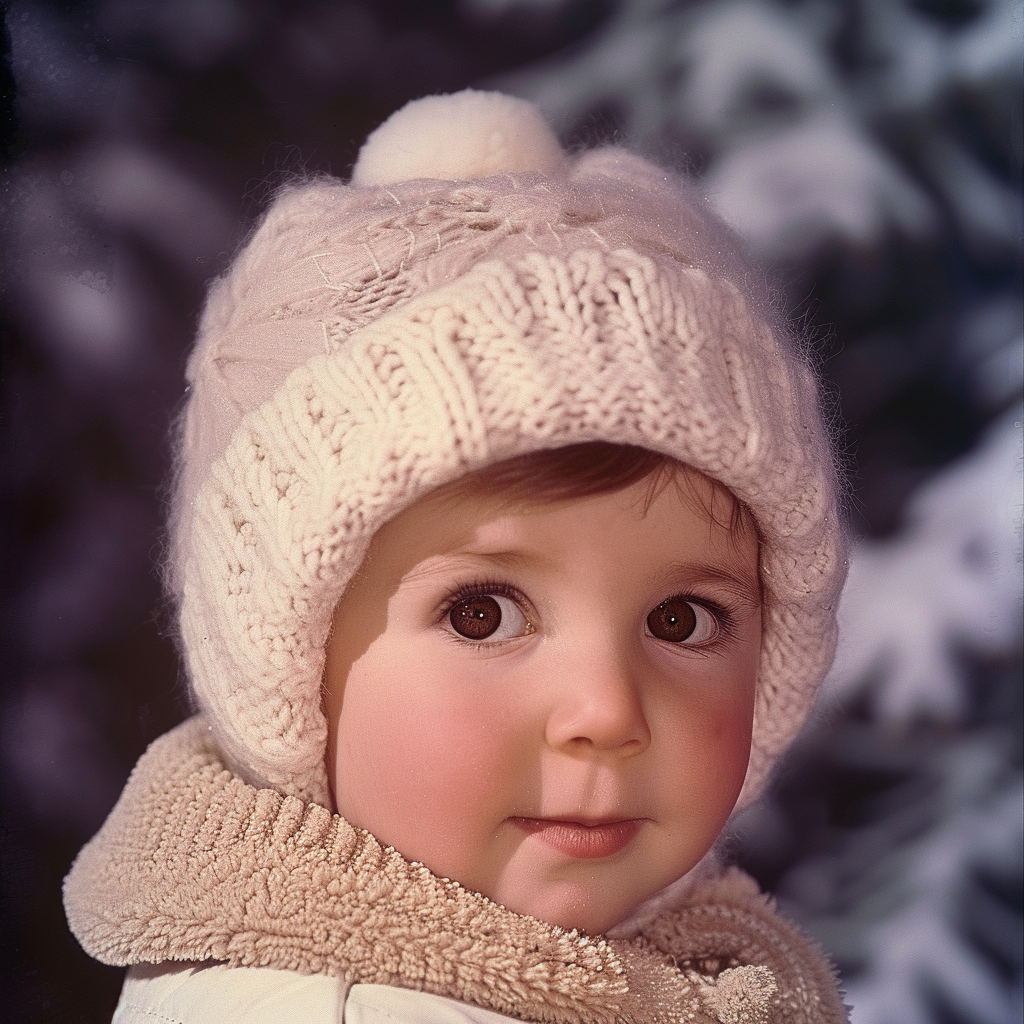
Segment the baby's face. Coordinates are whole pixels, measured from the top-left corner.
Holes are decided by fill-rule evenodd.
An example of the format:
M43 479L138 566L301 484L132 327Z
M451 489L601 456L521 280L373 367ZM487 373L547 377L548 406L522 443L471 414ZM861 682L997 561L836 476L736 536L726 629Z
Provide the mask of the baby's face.
M622 491L521 510L469 492L444 501L428 496L382 527L336 611L327 657L325 705L330 725L328 767L338 812L405 856L511 909L568 928L603 933L645 899L693 867L710 848L735 804L748 763L761 629L758 547L753 528L732 535L671 483L646 508L647 480ZM694 474L694 487L711 501L710 484Z

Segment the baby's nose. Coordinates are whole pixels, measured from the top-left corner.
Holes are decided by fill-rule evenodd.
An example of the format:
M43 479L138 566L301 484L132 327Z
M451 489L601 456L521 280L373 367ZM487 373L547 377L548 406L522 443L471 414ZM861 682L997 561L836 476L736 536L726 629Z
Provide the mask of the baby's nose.
M582 657L574 658L555 685L557 699L547 720L546 741L550 746L582 753L589 750L609 752L613 751L627 757L641 753L650 746L651 736L643 705L640 685L624 653L610 644L602 647L590 647Z

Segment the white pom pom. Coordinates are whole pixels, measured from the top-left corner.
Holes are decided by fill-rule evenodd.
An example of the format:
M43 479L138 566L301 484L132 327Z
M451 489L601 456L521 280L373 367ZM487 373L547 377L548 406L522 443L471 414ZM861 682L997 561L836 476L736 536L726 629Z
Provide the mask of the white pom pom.
M565 154L537 107L529 101L499 93L468 89L455 94L430 96L407 103L370 134L361 149L351 178L354 186L380 186L417 179L471 179L505 172L536 171L551 175L565 172Z

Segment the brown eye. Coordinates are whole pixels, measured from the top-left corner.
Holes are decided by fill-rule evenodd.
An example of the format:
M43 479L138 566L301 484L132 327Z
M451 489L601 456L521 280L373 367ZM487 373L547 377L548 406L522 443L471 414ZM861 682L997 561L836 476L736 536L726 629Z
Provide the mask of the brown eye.
M469 598L455 605L449 613L449 620L454 631L464 637L474 640L486 639L496 632L502 622L502 613L500 605L494 597L487 595L482 595Z
M661 640L676 643L681 643L686 641L701 642L709 637L694 635L699 633L710 633L714 630L697 628L703 625L702 619L712 619L709 612L680 597L673 597L659 604L647 617L647 626L652 635Z
M460 637L474 641L503 641L533 633L534 629L516 600L503 595L483 593L470 596L460 600L452 606L447 616L451 630Z

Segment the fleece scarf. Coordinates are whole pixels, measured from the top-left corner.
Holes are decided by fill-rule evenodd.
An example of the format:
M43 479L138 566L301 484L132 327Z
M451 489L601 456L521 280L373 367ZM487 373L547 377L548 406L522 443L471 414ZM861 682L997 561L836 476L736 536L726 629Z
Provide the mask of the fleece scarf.
M72 930L88 954L110 965L209 960L340 976L350 983L384 984L421 990L467 1002L523 1020L561 1024L670 1024L840 1024L847 1020L830 963L796 927L779 916L751 879L735 869L695 885L676 909L653 920L632 939L593 938L514 913L400 855L321 806L252 787L225 768L205 720L197 716L153 743L138 763L120 799L99 834L81 851L64 884L65 909Z

